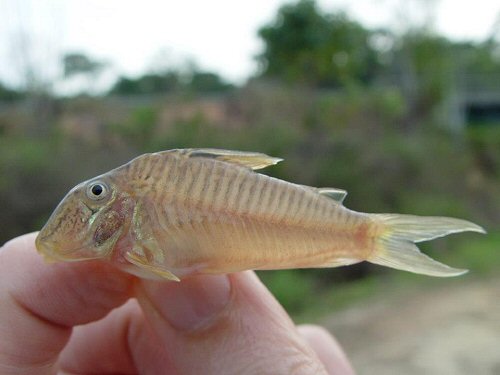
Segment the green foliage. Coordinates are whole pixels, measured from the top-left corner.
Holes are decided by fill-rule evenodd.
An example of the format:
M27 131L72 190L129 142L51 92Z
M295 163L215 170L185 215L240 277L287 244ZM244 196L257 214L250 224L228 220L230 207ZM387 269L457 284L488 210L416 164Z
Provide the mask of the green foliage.
M489 39L481 43L461 42L451 44L455 55L459 57L461 63L464 71L468 74L490 76L500 74L500 57L499 55L500 47L495 39ZM480 83L488 83L484 81Z
M23 93L12 89L5 86L1 83L0 84L0 101L12 102L13 101L21 99L24 97Z
M226 92L234 87L230 84L226 83L220 76L214 73L210 72L199 72L195 71L192 75L187 86L188 89L196 93L215 93Z
M177 72L170 71L163 74L146 74L137 78L133 78L121 77L110 90L110 94L123 95L125 96L130 95L157 94L165 94L177 90L180 84L180 78Z
M140 107L132 112L129 119L125 123L112 125L110 129L113 133L117 134L125 139L127 143L134 144L137 148L139 150L145 151L153 140L155 128L157 124L157 119L158 115L156 109L149 107Z
M500 125L494 126L471 126L467 129L468 139L471 147L474 151L475 162L481 166L483 173L493 177L500 178L500 153L497 151L500 150Z
M299 313L307 309L307 308L315 297L315 283L313 278L300 270L283 270L281 271L271 271L259 272L259 275L263 282L269 287L271 291L278 300L287 310L295 313Z
M170 70L163 73L148 73L137 78L120 77L119 79L111 89L110 94L127 96L134 95L168 94L170 93L183 92L204 94L211 93L222 93L234 88L231 84L226 83L220 76L214 73L194 70L188 74L183 74L175 70Z
M461 67L457 63L456 56L453 52L453 44L448 40L440 36L424 31L417 30L408 33L400 37L394 52L393 69L399 70L407 97L410 102L412 112L416 114L432 114L432 109L442 102L448 94L455 79L455 75Z
M175 121L163 136L157 138L154 144L157 149L183 148L196 147L201 147L204 143L208 147L213 145L212 140L212 136L214 132L206 123L202 116L196 114L193 118Z
M446 261L469 269L471 276L475 277L484 276L493 276L498 274L498 270L500 266L500 233L497 228L493 228L485 237L464 238L460 241L456 240L453 241L453 250L447 254Z
M83 53L76 52L74 53L68 53L64 55L62 60L63 64L64 76L68 77L79 74L93 74L99 72L104 66L103 62L98 62L93 60Z
M285 81L306 84L321 87L335 87L355 82L367 83L373 78L378 66L376 53L369 43L370 33L358 23L350 19L344 13L330 14L323 14L312 0L301 0L296 3L283 6L279 11L275 20L269 25L262 27L259 31L259 35L263 40L265 47L264 51L259 57L262 67L262 74L267 77L277 78Z

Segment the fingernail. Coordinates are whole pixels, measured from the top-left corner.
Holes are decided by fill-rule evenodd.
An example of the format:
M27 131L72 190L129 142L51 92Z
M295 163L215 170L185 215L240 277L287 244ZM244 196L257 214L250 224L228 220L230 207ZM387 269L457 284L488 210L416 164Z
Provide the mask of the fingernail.
M174 328L184 331L191 331L205 327L209 325L225 307L228 303L230 298L231 290L229 278L225 276L202 275L185 279L178 283L166 282L145 283L145 290L147 295L153 304L160 313Z

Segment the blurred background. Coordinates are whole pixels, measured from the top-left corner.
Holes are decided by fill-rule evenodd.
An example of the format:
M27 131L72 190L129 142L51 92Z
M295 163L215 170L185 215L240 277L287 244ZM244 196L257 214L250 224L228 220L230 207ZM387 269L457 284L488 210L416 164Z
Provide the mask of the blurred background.
M62 197L75 184L121 164L142 153L173 148L208 147L258 151L285 158L284 162L263 172L304 185L337 187L350 191L344 205L358 211L445 215L467 218L486 227L489 235L463 234L421 245L422 250L452 266L471 270L467 276L451 279L435 279L364 264L339 269L272 271L259 274L297 322L315 322L328 326L343 344L360 374L500 374L500 227L500 3L492 1L456 2L449 0L335 0L287 2L283 0L184 2L123 1L0 0L0 244L19 234L39 229Z

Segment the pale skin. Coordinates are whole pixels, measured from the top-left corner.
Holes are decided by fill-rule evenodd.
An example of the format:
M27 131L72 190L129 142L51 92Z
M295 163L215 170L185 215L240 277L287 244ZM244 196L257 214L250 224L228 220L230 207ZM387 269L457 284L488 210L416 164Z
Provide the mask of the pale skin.
M101 261L46 264L36 252L34 244L35 233L13 239L0 249L0 373L5 375L86 374L208 374L321 374L352 375L354 372L340 346L328 332L319 326L296 326L276 300L252 272L246 272L215 276L199 276L187 278L180 283L141 280Z

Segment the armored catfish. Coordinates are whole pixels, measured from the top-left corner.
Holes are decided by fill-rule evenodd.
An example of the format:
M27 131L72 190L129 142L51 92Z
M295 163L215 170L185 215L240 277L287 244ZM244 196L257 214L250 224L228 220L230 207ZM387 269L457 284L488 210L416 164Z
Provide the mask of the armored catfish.
M282 160L257 153L210 149L178 149L142 155L124 165L74 187L59 204L36 239L37 250L50 260L73 261L102 258L139 277L175 280L197 273L227 273L250 269L259 270L268 269L338 267L365 261L411 272L435 276L454 276L467 272L440 263L421 253L415 243L463 231L485 232L480 226L464 220L444 217L427 217L393 214L368 214L349 210L342 203L347 193L343 190L331 188L316 188L290 183L254 171L275 164Z

